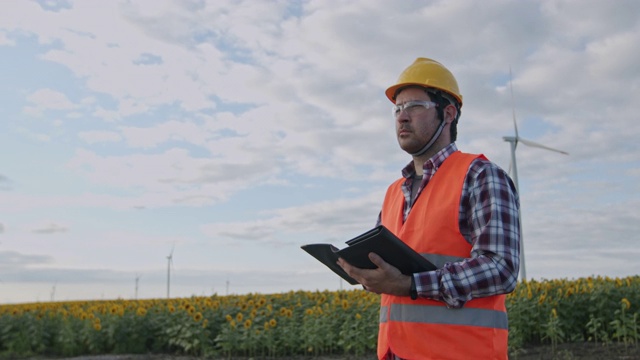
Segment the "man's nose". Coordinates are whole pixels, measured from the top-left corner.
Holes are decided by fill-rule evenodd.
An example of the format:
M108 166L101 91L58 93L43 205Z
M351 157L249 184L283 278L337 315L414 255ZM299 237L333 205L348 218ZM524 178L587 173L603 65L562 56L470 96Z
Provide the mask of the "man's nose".
M406 110L403 109L398 113L395 120L401 123L407 122L411 119L410 118Z

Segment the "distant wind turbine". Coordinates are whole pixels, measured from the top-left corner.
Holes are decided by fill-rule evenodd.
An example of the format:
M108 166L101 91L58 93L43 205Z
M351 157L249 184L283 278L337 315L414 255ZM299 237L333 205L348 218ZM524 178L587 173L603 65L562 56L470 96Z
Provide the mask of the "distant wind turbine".
M135 283L135 298L137 301L138 295L138 290L139 280L141 276L142 275L136 274Z
M50 300L52 303L55 299L55 297L56 287L57 283L55 283L52 287L52 289L50 293Z
M511 67L510 70L510 82L509 80L512 108L512 112L515 134L515 136L503 136L504 141L509 142L511 151L511 162L509 172L512 178L517 191L520 193L519 188L516 159L516 153L515 153L518 143L522 143L528 146L540 148L556 152L567 155L569 155L567 152L549 147L520 137L518 131L516 119L513 92ZM526 272L524 248L521 211L519 211L520 229L521 229L520 240L520 273L521 279L526 280Z
M173 264L173 260L172 262L174 247L172 247L172 249L169 255L170 256L167 256L168 263L167 274L167 297L169 300L170 296L170 283L171 267Z

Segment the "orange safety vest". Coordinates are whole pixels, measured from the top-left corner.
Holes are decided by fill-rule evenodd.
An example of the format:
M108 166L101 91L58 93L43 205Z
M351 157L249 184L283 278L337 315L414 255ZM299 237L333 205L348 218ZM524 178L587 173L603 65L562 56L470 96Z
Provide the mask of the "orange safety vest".
M395 296L383 294L381 299L380 322L377 353L381 360L390 349L394 354L404 359L507 359L508 322L504 294L469 300L461 309L447 308L443 302L421 298L412 301L409 297ZM405 178L398 179L388 188L382 208L381 220L384 225L407 244L440 267L445 263L470 257L471 246L460 233L458 219L463 183L471 163L474 159L485 156L457 152L447 158L416 200L407 219L403 221L404 198L401 188Z

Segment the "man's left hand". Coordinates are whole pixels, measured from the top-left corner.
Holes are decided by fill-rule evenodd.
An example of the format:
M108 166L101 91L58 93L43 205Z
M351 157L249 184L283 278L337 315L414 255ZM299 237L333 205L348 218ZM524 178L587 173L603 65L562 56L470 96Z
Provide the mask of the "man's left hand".
M403 274L395 267L384 261L381 257L374 253L369 253L369 259L378 267L375 269L364 269L353 266L340 257L337 264L342 267L345 272L360 283L367 290L379 294L386 294L400 296L410 296L411 278Z

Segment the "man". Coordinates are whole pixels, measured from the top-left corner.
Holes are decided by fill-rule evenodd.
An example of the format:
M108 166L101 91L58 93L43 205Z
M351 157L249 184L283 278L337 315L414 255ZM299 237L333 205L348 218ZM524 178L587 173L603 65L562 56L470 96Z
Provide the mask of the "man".
M340 258L338 264L367 290L381 294L380 328L378 338L378 358L384 359L507 359L508 326L504 295L515 289L519 267L519 200L513 183L504 171L481 155L466 154L458 151L455 143L462 100L455 77L441 64L428 58L419 58L400 75L396 84L386 90L386 96L394 103L393 113L399 147L412 156L412 160L402 171L402 177L389 186L378 221L437 266L438 270L405 275L373 252L369 256L378 269L358 269Z

